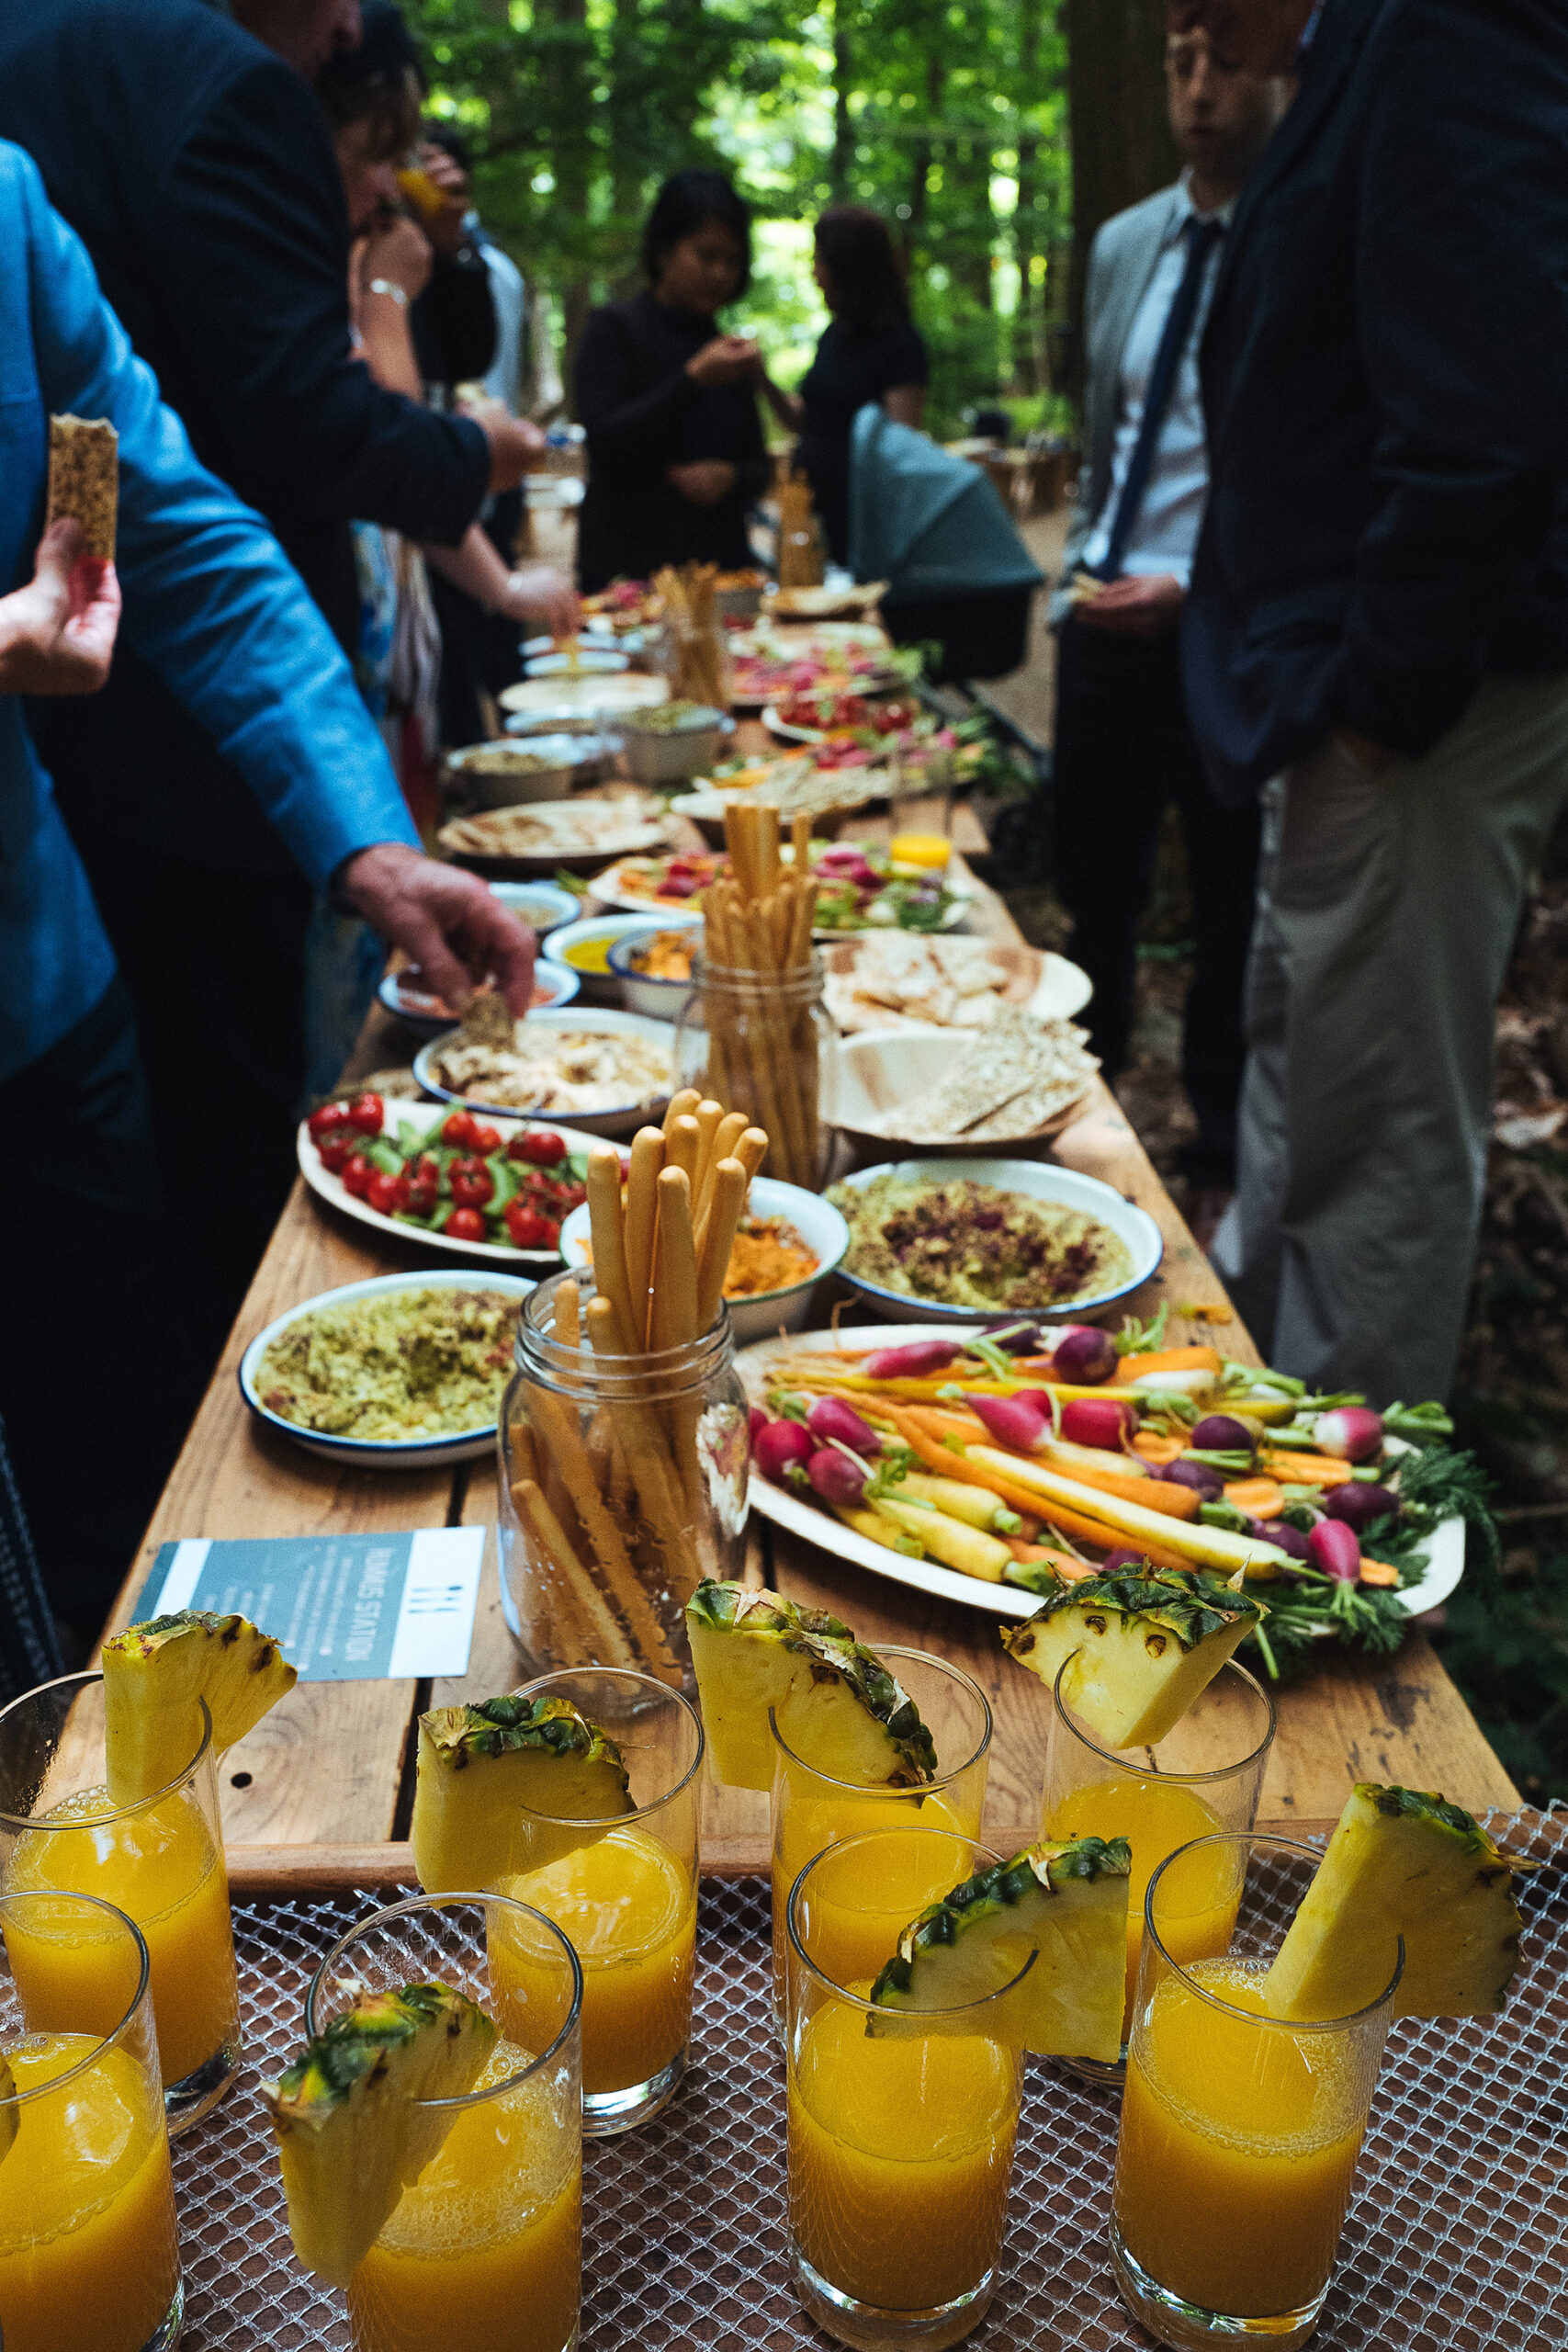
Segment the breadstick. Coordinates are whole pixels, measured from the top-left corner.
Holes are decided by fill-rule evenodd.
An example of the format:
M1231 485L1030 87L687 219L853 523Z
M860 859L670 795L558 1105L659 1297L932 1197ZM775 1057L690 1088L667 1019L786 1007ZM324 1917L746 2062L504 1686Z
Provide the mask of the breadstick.
M701 1229L705 1224L711 1205L716 1165L720 1160L733 1154L741 1136L747 1131L749 1121L745 1111L732 1111L726 1114L719 1123L715 1134L706 1170L694 1208L694 1220L696 1227L699 1250L702 1237Z
M635 1317L632 1310L626 1253L619 1153L612 1147L603 1145L590 1153L586 1182L593 1250L595 1288L611 1302L623 1337L624 1352L634 1352L637 1348Z
M697 1274L695 1306L699 1331L706 1331L718 1311L737 1226L743 1210L750 1179L740 1159L728 1157L717 1165L713 1204L704 1239L702 1261Z
M667 1104L662 1123L662 1129L667 1144L676 1119L694 1114L702 1097L700 1090L688 1085L672 1094Z
M675 1119L666 1130L666 1168L679 1168L686 1174L689 1185L695 1185L701 1143L701 1130L695 1114L682 1114Z
M639 1658L600 1592L589 1570L578 1557L536 1480L524 1479L513 1484L511 1494L521 1522L533 1545L554 1572L552 1616L576 1619L572 1646L583 1653L580 1662L637 1669Z
M579 1283L573 1279L562 1280L555 1294L553 1329L552 1336L558 1345L575 1349L581 1347L580 1295Z
M766 1131L753 1125L745 1130L735 1148L733 1156L741 1163L746 1172L748 1182L760 1171L769 1148L770 1140Z
M699 1131L699 1146L696 1168L693 1180L694 1208L712 1168L714 1138L725 1114L723 1103L710 1097L700 1102L695 1114Z
M624 1227L629 1309L634 1328L629 1335L634 1350L646 1347L657 1210L656 1179L664 1163L665 1139L660 1129L649 1126L639 1130L632 1142Z
M659 1178L659 1215L656 1248L651 1348L654 1353L692 1343L703 1327L697 1321L697 1283L689 1181L684 1170L667 1167Z

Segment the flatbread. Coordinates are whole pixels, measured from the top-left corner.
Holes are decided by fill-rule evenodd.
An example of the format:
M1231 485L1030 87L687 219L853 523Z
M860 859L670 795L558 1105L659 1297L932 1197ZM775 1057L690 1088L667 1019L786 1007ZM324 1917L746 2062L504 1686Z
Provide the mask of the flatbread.
M50 417L50 452L46 526L65 516L78 520L83 529L89 555L112 562L116 550L118 510L118 432L107 420L87 420L66 414Z
M865 1123L865 1128L901 1141L933 1144L1020 1140L1034 1134L1087 1092L1100 1066L1082 1043L1086 1033L1059 1019L1042 1020L1019 1006L1000 1003L953 1068L909 1101Z

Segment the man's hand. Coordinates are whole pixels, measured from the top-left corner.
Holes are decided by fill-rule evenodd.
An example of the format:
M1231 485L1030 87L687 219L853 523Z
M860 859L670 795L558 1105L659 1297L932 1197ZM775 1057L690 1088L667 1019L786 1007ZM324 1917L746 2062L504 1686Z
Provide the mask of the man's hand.
M432 243L424 232L412 218L400 214L391 216L385 226L378 226L363 242L358 284L367 289L373 279L383 278L401 288L410 304L416 300L427 284L433 269Z
M510 574L510 595L504 608L509 617L518 621L542 624L556 638L574 637L580 628L581 612L578 594L567 575L548 564L536 563L520 566Z
M700 460L667 467L665 478L682 498L700 506L711 506L728 495L735 487L737 473L734 464L720 460Z
M544 432L530 421L512 416L502 401L459 403L459 412L479 424L490 442L491 459L490 488L492 493L514 489L527 473L542 469L547 447Z
M382 842L362 851L344 863L338 878L341 890L378 933L420 965L433 990L457 1011L464 1006L476 986L491 976L515 1015L525 1013L532 997L536 938L477 876L431 859L400 843Z
M1100 588L1095 594L1085 594L1074 605L1074 621L1111 633L1152 639L1172 631L1178 625L1185 594L1179 582L1172 575L1127 575Z
M424 223L427 235L438 252L449 258L455 254L462 243L464 220L469 208L469 182L467 175L446 149L433 142L422 142L415 153L417 164L446 200L443 211Z
M32 582L0 600L0 692L45 695L87 695L99 691L108 678L120 612L120 594L113 564L84 553L84 533L76 520L63 517L51 526L39 545Z
M699 349L686 363L685 371L692 381L701 387L715 387L758 379L762 372L760 347L751 336L718 335Z

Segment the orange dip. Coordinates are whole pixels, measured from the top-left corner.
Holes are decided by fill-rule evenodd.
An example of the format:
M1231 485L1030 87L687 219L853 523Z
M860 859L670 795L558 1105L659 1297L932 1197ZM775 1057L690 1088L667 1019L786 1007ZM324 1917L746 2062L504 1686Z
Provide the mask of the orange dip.
M747 1297L790 1286L807 1279L817 1271L818 1260L792 1227L781 1218L757 1219L744 1218L736 1232L724 1286L725 1297Z

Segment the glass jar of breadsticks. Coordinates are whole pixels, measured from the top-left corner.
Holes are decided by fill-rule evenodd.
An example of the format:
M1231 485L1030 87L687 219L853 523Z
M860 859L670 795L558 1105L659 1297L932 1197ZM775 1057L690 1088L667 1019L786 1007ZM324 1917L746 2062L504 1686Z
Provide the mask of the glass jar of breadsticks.
M824 1001L824 965L811 944L816 892L809 859L810 818L799 816L793 826L791 863L781 861L778 811L766 804L728 808L725 822L729 867L705 892L703 945L694 963L694 987L679 1016L673 1058L678 1081L687 1081L765 1132L771 1139L766 1171L773 1178L816 1192L826 1183L832 1149L838 1070L838 1031Z
M718 565L688 563L679 568L665 567L655 575L654 587L663 603L663 628L657 650L657 665L669 681L671 699L687 700L728 712L732 699L733 673L722 615L717 601Z
M736 1127L689 1091L672 1099L665 1127L641 1130L626 1162L612 1145L591 1154L587 1180L592 1247L592 1271L555 1276L529 1294L519 1318L515 1368L500 1419L499 1544L503 1610L533 1674L591 1663L644 1672L673 1687L693 1688L683 1607L701 1579L738 1577L743 1559L750 1422L721 1289L751 1177L768 1148L766 1135Z

